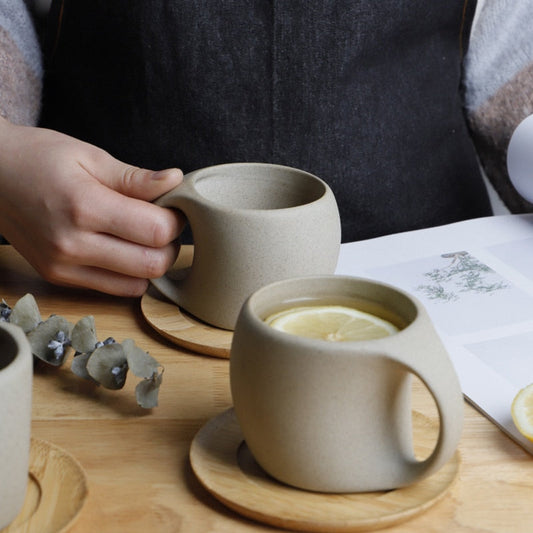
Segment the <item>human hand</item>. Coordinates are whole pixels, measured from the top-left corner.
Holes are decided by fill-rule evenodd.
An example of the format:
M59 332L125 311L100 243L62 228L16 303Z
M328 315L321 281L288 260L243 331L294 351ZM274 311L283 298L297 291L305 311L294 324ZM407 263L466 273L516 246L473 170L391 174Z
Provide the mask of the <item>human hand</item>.
M29 262L47 280L57 284L86 287L121 296L139 296L147 289L148 279L162 276L175 260L178 250L174 242L183 229L184 219L178 212L157 206L149 202L180 184L183 175L177 168L156 172L121 163L103 150L52 130L13 125L0 117L0 232Z

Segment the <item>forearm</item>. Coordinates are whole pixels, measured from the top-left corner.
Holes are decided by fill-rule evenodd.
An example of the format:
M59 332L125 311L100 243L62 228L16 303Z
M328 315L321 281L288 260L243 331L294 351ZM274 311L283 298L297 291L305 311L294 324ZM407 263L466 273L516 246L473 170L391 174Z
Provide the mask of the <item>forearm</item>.
M42 84L42 69L40 49L28 10L23 0L11 0L7 2L0 2L0 116L4 117L16 124L33 125L37 123L39 115Z
M533 206L519 196L508 178L506 162L507 147L513 131L524 118L533 112L533 42L531 38L530 20L533 13L533 0L523 0L519 2L484 0L480 5L465 61L465 97L466 111L474 142L486 174L506 206L513 212L533 211Z

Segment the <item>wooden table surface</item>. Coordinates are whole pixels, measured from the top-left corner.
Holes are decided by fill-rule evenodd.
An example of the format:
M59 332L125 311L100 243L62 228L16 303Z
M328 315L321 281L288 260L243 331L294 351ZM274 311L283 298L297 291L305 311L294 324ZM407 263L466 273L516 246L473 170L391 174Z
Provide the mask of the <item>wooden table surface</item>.
M231 406L227 360L198 355L178 348L158 335L146 322L141 313L139 299L123 299L86 291L56 287L43 281L10 246L0 246L0 297L12 305L28 291L35 296L44 318L55 312L74 322L86 315L94 315L98 339L114 336L119 341L129 337L165 366L158 407L147 411L137 406L134 391L137 380L130 378L123 390L112 391L96 387L72 374L69 361L59 369L37 369L34 380L32 435L59 445L77 458L88 475L89 497L72 531L76 533L134 532L177 532L192 533L277 531L272 527L251 521L226 508L203 489L191 469L188 458L191 440L204 423ZM461 467L457 480L445 498L420 516L383 531L412 532L533 532L533 458L469 405L465 403L465 425L460 445ZM413 389L414 408L428 416L436 418L434 406L423 388L417 383Z

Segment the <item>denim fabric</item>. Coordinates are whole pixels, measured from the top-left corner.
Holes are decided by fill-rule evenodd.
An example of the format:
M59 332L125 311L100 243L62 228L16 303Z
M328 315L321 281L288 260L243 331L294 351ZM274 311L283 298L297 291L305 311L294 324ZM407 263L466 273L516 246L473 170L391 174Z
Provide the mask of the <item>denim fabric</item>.
M325 179L334 190L340 207L344 242L491 214L490 207L464 118L461 97L461 63L475 3L460 0L182 0L57 0L52 11L61 23L57 32L52 32L46 66L43 124L99 145L126 162L155 169L179 165L185 172L208 165L238 161L263 161L303 168Z

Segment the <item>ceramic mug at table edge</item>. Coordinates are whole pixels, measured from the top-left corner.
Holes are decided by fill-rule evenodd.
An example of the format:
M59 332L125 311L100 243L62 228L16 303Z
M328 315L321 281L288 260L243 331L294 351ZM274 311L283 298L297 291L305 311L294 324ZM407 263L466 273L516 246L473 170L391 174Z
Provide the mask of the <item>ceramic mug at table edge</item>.
M0 462L2 474L0 478L0 529L8 526L16 517L22 508L25 498L28 479L31 430L31 411L33 368L33 359L29 343L24 332L20 327L4 322L0 322L0 387ZM1 366L5 356L10 362L5 366ZM12 353L6 355L6 350Z

